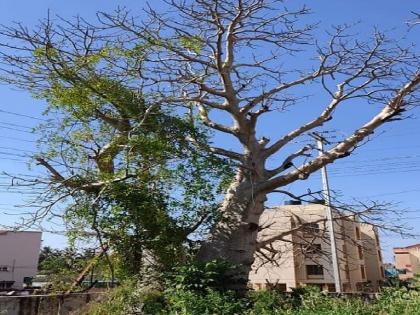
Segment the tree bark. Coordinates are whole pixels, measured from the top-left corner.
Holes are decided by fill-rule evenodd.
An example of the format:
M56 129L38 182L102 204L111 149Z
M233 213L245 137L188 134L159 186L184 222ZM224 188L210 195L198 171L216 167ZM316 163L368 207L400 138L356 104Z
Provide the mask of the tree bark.
M264 204L266 200L266 193L256 192L255 189L256 183L250 178L244 179L242 175L238 174L236 180L230 185L220 210L222 217L218 223L213 228L210 233L210 237L204 242L198 253L198 259L202 261L209 261L215 259L223 259L238 266L237 271L241 278L247 279L252 265L254 261L254 256L257 246L257 236L259 229L259 219L264 210Z

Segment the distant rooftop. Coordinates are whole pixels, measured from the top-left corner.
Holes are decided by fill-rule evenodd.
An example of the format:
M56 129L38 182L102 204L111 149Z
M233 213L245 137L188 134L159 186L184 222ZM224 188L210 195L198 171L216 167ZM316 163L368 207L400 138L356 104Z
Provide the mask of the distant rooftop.
M420 243L415 244L404 247L395 247L394 250L397 249L407 249L416 248L420 247Z
M0 228L0 235L3 235L9 233L43 233L40 231L26 231L10 230L1 230Z

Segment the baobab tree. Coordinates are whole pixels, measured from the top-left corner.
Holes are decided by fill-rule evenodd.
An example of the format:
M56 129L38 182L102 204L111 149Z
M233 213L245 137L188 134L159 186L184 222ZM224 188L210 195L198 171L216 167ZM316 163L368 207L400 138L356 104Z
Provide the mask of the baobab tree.
M269 194L293 182L306 179L324 166L349 155L372 135L377 128L392 121L402 119L402 113L417 105L420 77L417 56L409 49L403 48L380 32L375 30L370 40L362 41L351 35L348 26L334 27L325 46L319 44L313 34L315 26L301 22L310 11L305 7L294 10L283 9L283 1L255 0L211 0L187 1L167 0L168 13L164 14L151 8L147 9L149 20L141 21L131 18L127 12L120 11L113 15L103 13L100 20L111 28L121 30L133 41L141 39L156 47L155 51L147 60L148 66L142 69L141 76L161 102L189 106L204 124L218 133L237 140L242 149L236 151L213 142L210 151L235 161L237 170L235 178L228 189L220 209L222 219L213 228L200 250L199 258L205 260L223 258L248 268L252 264L258 244L256 238L259 228L259 219L264 210L264 204ZM364 115L354 104L375 104L380 107L375 114L369 117L348 136L330 146L320 156L314 146L306 145L291 153L289 147L297 140L331 123L338 108L347 103L354 106L354 115ZM315 87L320 94L327 95L329 99L320 113L295 129L275 139L263 136L258 128L266 122L263 117L277 111L295 111L296 118L302 115L302 106L294 107L305 95L304 87ZM296 65L300 58L307 58L310 51L316 59L308 68L289 67L288 64ZM273 158L281 156L281 162L274 167L268 167ZM312 100L309 96L304 103L309 105ZM226 123L226 117L230 117L231 123Z
M92 109L94 118L106 122L107 117L94 106L107 111L117 124L132 119L133 112L125 112L127 101L138 108L135 97L141 91L141 101L146 104L157 104L186 114L194 124L205 126L219 136L232 139L240 145L238 151L217 141L206 144L190 135L186 137L191 144L230 161L237 171L218 210L218 221L213 225L198 254L200 260L221 258L243 266L245 273L252 266L255 251L262 245L257 242L259 222L268 195L274 192L290 193L283 188L289 184L307 178L324 166L349 155L368 139L382 125L403 118L403 113L417 105L420 79L418 59L412 49L403 47L375 29L372 37L365 41L352 36L349 26L337 26L330 31L324 45L315 37L316 24L304 24L309 8L285 9L281 0L166 0L167 13L148 7L146 19L132 17L126 10L98 14L99 23L95 25L80 19L74 22L64 21L64 26L55 31L48 22L32 35L23 27L5 29L2 34L10 39L17 38L26 43L18 55L6 51L3 56L9 81L24 88L36 87L41 93L47 89L51 92L51 77L32 72L37 54L46 57L47 73L52 73L62 81L64 90L76 87L84 91L87 86L94 105ZM378 111L355 128L351 134L330 145L320 156L315 146L308 144L296 148L296 142L321 128L333 123L337 110L345 104L354 107L354 116L368 115L354 104L370 105ZM274 129L281 124L287 125L278 114L286 111L300 122L306 107L322 99L326 100L318 115L276 138L265 136L261 130ZM113 93L108 87L108 79L99 86L105 94L96 90L95 79L109 76L119 84L110 87L125 87ZM308 87L323 97L317 99L307 92ZM279 123L268 122L267 116L277 117ZM56 176L61 184L72 182ZM131 135L131 130L125 130L124 137ZM8 49L16 49L17 45L9 44ZM272 241L287 235L284 233Z

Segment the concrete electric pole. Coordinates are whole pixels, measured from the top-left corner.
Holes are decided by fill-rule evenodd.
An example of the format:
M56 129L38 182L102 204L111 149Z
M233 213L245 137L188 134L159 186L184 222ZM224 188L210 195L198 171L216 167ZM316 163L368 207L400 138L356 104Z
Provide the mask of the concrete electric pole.
M323 190L323 195L326 207L327 207L326 213L327 217L328 229L329 231L332 256L333 273L334 277L336 292L338 293L342 293L340 274L339 264L338 259L336 242L333 219L333 214L331 206L331 199L326 166L323 166L321 170L322 174ZM320 135L316 133L313 133L315 139L316 139L319 151L320 157L324 152L324 144L325 138Z

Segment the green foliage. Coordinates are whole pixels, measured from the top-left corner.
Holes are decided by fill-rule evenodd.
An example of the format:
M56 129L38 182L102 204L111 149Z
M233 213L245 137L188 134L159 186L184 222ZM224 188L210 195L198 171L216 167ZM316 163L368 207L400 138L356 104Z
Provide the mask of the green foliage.
M207 315L218 314L222 315L235 314L242 314L245 309L245 300L238 298L234 291L230 291L222 292L209 289L202 294L192 291L176 290L166 295L167 305L167 309L165 314L200 315L202 314Z
M179 38L179 42L181 46L192 51L197 54L201 52L203 48L204 44L201 38L197 35L192 35L194 36L180 36Z
M58 249L53 249L47 246L41 249L38 267L38 274L45 276L44 281L49 282L48 291L66 291L77 276L94 257L91 251L80 252L72 248ZM99 272L98 268L95 272Z
M396 289L392 288L387 288L382 291L379 301L371 308L381 315L409 315L420 314L420 292L417 290L410 290L406 288L400 288Z
M253 307L249 314L258 314L265 315L276 314L284 311L284 309L291 308L293 304L290 299L283 294L277 291L273 290L262 290L260 291L250 292L249 297L251 303L252 303Z
M53 249L50 247L46 246L41 249L39 258L39 262L38 267L40 273L45 274L55 274L66 270L78 272L76 271L83 269L87 261L89 261L93 256L91 252L79 252L71 248L61 249Z
M410 290L406 288L385 288L377 300L368 301L356 296L335 297L314 287L299 288L288 293L272 290L250 291L249 293L240 295L234 291L224 290L222 281L229 282L232 270L232 266L222 261L214 261L207 263L192 263L175 268L164 289L148 288L150 289L141 288L133 281L125 283L122 288L110 294L106 303L91 307L105 310L103 313L96 313L92 311L92 314L105 314L107 303L123 304L125 308L120 305L121 312L116 312L111 314L129 314L128 310L142 310L143 314L190 315L210 314L233 315L241 314L250 315L397 315L415 315L420 314L420 292L414 289ZM127 286L131 286L133 290L126 290ZM113 310L118 310L115 304ZM124 295L123 299L120 294L128 294Z
M152 291L135 293L132 287L125 285L114 290L103 300L98 303L92 303L85 314L100 315L110 314L117 315L135 314L166 315L185 315L240 314L245 310L245 301L237 297L233 291L223 292L216 291L209 289L203 295L193 291L175 290L171 290L167 292Z
M13 83L30 91L37 98L45 100L48 104L47 113L54 113L58 118L38 127L38 132L43 135L39 147L39 156L44 160L65 165L65 170L59 170L64 180L58 180L54 175L48 188L47 197L36 200L63 201L66 206L63 215L70 239L91 241L93 235L100 237L102 242L110 244L113 254L114 268L120 278L139 274L145 258L153 260L157 270L168 270L174 265L183 261L196 240L218 219L216 211L221 198L221 192L233 175L229 162L207 153L206 146L210 136L206 130L195 122L189 114L159 101L159 96L150 91L139 90L139 74L137 70L147 55L159 49L162 43L138 40L131 44L121 41L108 41L99 35L88 52L81 50L66 38L53 42L48 38L45 43L37 45L27 57L31 66L26 71L30 74ZM201 42L200 37L179 37L179 45L192 51L200 51ZM192 139L199 144L198 148L186 139ZM98 183L105 183L95 188L85 188Z
M107 314L123 315L132 313L133 309L138 304L140 305L141 301L135 293L135 281L126 281L124 284L116 288L111 291L98 302L89 304L88 310L83 314L90 315L109 315Z
M122 289L117 290L109 295L106 302L99 305L92 305L92 309L101 308L103 312L94 312L88 313L97 315L104 314L130 314L126 311L131 307L131 309L143 310L144 314L191 315L208 314L235 315L239 314L254 315L401 315L415 315L420 314L420 293L415 290L410 290L403 288L395 288L384 290L377 300L366 301L358 297L334 297L315 288L307 288L291 294L275 291L267 291L251 292L246 296L239 296L231 291L220 291L209 289L200 291L180 290L171 288L161 292L153 290L149 291L124 290L124 298L121 298ZM107 305L112 305L114 312L106 313ZM116 311L119 303L122 312ZM126 306L121 308L121 304Z
M232 285L235 275L235 266L223 260L215 260L207 262L194 262L174 268L173 272L169 275L167 283L168 287L187 292L186 291L207 293L209 289L212 290L225 291L227 285Z

